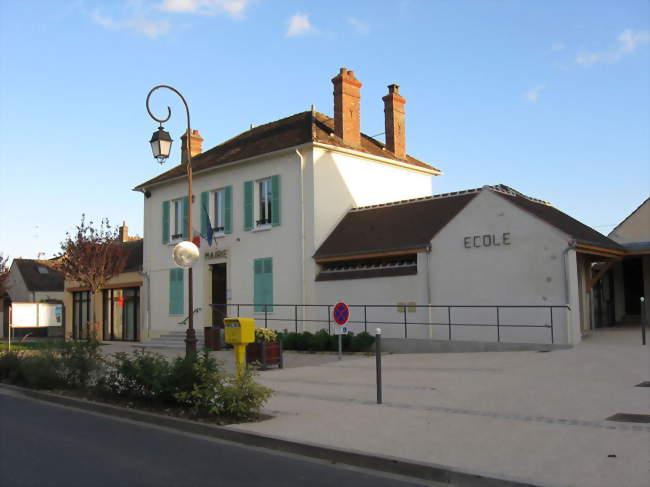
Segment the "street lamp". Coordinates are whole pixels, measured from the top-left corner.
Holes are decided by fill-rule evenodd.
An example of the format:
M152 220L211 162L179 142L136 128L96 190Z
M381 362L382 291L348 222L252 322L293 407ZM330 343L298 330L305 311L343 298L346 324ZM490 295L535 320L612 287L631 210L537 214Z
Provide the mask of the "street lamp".
M192 205L193 201L192 188L192 162L190 112L186 100L179 91L168 85L158 85L151 89L146 98L146 106L149 116L160 124L158 130L154 132L150 141L153 154L160 164L164 163L169 156L171 148L172 140L168 132L164 130L162 123L168 121L171 116L171 108L167 107L168 113L166 118L160 119L153 115L149 106L149 101L153 92L161 88L169 89L178 95L182 100L186 110L187 120L187 153L188 203L187 236L188 240L180 243L174 248L173 255L174 262L180 267L188 269L188 305L189 309L188 324L185 341L186 345L186 356L196 353L196 336L193 324L194 309L193 304L193 281L192 264L197 261L199 254L198 248L192 242Z

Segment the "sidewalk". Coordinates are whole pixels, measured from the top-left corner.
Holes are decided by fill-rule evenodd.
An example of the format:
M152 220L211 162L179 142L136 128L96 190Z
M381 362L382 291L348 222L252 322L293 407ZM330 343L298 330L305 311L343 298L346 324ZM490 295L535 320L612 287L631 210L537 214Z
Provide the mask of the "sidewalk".
M260 423L228 427L240 431L257 432L283 438L449 466L464 470L539 484L559 486L646 487L650 481L650 424L605 421L607 417L617 413L650 414L650 388L634 386L650 379L650 347L641 347L638 329L600 331L574 349L547 352L491 352L487 353L383 355L384 404L376 405L374 357L346 357L340 362L335 359L314 365L262 372L258 380L276 391L265 410L275 418Z

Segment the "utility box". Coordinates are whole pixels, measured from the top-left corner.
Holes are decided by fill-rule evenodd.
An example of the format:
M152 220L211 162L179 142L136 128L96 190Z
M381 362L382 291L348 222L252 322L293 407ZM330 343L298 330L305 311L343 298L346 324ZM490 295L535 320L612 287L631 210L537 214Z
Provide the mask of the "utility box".
M255 342L255 320L252 318L241 318L226 318L223 320L225 327L225 342L233 345L243 345Z

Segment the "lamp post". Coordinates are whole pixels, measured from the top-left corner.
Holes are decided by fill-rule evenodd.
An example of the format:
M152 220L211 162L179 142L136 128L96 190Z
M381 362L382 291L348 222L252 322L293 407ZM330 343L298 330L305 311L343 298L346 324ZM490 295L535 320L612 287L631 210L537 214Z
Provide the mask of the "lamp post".
M158 130L154 132L150 141L153 154L159 163L163 164L169 156L172 143L169 133L164 130L162 124L171 118L171 110L169 106L167 116L161 119L154 116L149 107L150 98L153 92L161 88L171 90L180 97L186 109L187 121L187 160L188 194L187 240L176 245L173 251L174 262L180 267L188 269L188 305L189 309L188 324L185 341L186 347L186 356L196 353L196 336L193 324L194 309L193 304L193 281L192 264L198 259L199 253L198 248L192 242L192 206L193 202L192 191L192 160L190 115L188 105L182 94L172 86L166 85L158 85L151 89L146 98L146 106L149 116L160 124Z

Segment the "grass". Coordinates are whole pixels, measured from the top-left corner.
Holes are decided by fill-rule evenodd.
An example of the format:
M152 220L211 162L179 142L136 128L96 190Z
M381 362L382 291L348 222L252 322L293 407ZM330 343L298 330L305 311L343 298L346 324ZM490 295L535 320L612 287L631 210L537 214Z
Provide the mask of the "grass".
M64 342L61 340L33 341L13 341L12 339L11 348L13 350L19 351L32 350L41 350L56 349L61 347ZM3 341L0 345L0 351L8 350L8 345L7 341Z

